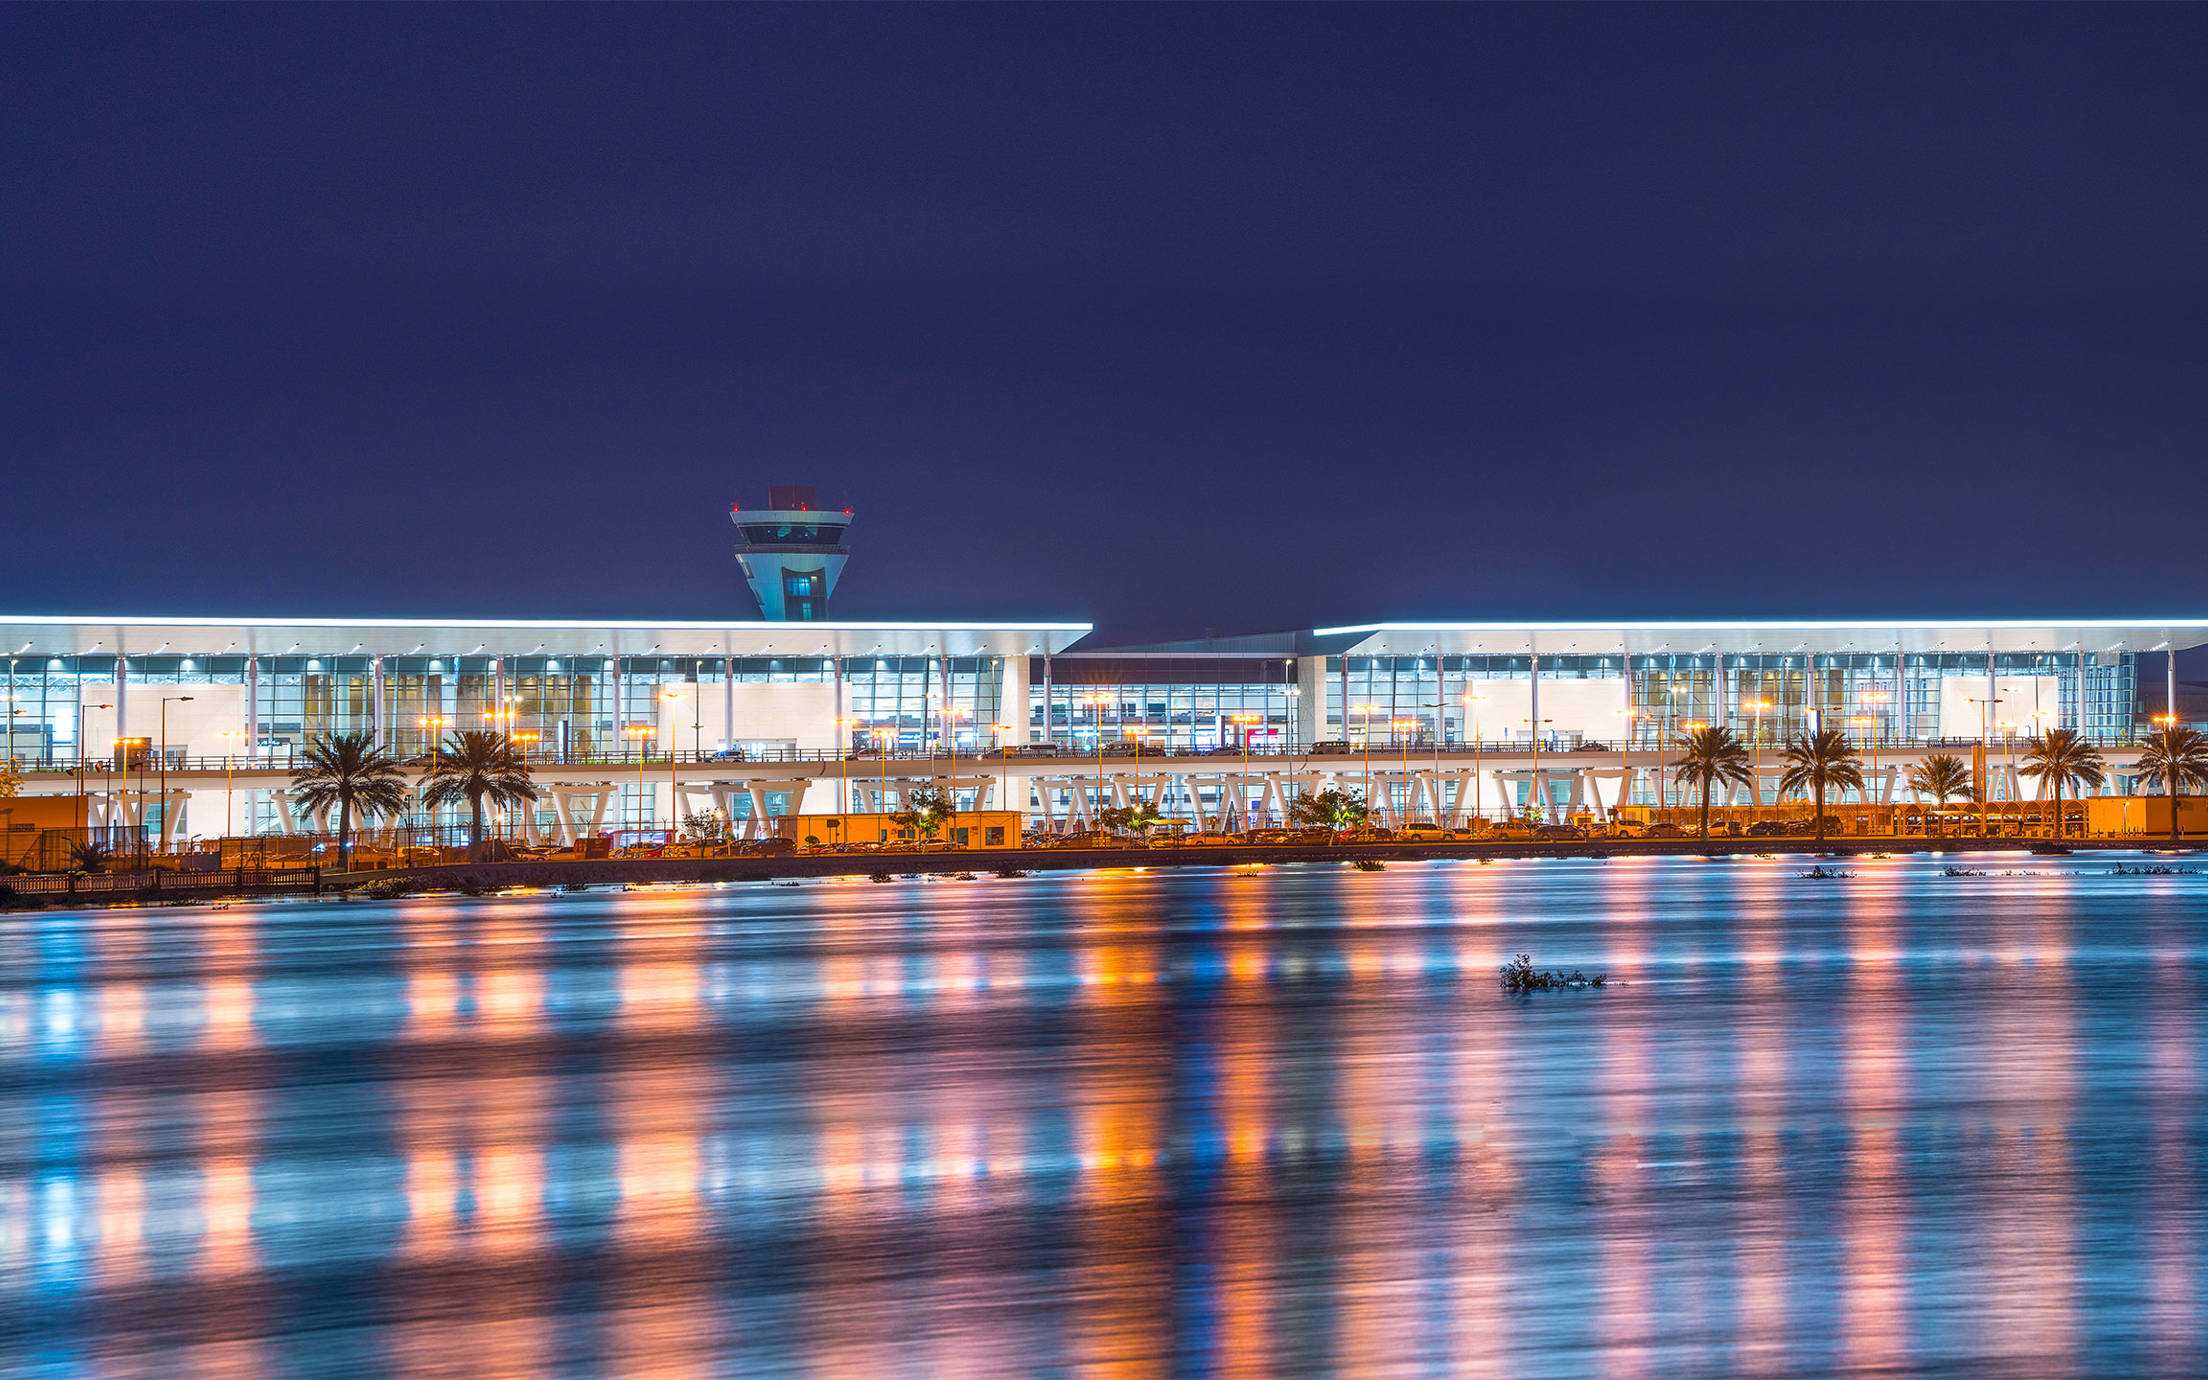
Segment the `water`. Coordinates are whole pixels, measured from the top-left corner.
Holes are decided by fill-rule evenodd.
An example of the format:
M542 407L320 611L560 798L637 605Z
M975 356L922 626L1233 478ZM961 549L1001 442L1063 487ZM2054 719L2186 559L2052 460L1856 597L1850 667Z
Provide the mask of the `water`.
M0 1373L35 1376L1786 1375L2204 1373L2203 1002L2208 876L2112 877L2106 856L1853 861L1854 877L1813 882L1794 861L1625 860L1066 874L1033 877L23 915L0 920ZM1544 964L1608 970L1607 990L1502 996L1494 969L1521 948Z

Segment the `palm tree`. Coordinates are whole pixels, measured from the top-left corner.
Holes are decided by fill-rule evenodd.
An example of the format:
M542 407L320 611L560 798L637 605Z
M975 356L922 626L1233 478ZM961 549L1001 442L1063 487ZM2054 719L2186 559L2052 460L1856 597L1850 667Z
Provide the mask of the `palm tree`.
M2178 798L2181 786L2208 787L2208 734L2184 725L2172 723L2159 728L2143 742L2137 765L2139 777L2151 784L2163 784L2170 798L2171 842L2179 842Z
M531 780L528 764L504 733L468 730L451 733L442 749L438 775L421 791L423 803L431 809L465 800L472 811L471 856L480 858L484 833L484 801L505 807L536 801L539 793Z
M2051 729L2030 739L2019 770L2022 775L2043 779L2052 787L2055 838L2063 835L2062 796L2065 784L2099 787L2105 779L2105 763L2100 753L2074 729Z
M339 871L349 869L352 818L356 812L364 819L381 814L396 814L404 809L409 796L401 767L365 732L318 736L308 747L292 778L292 788L302 803L318 813L336 807Z
M1703 839L1708 839L1711 792L1714 784L1749 785L1752 781L1750 753L1727 726L1706 726L1695 729L1679 739L1683 755L1670 763L1677 784L1699 786L1701 831Z
M1813 797L1815 813L1815 837L1820 852L1825 846L1825 799L1828 788L1865 789L1860 759L1844 732L1828 728L1795 737L1782 751L1781 758L1787 765L1777 785L1781 795L1806 788Z
M1953 797L1968 801L1974 793L1969 765L1953 754L1932 754L1923 758L1909 772L1907 783L1914 792L1933 797L1939 806L1945 807Z

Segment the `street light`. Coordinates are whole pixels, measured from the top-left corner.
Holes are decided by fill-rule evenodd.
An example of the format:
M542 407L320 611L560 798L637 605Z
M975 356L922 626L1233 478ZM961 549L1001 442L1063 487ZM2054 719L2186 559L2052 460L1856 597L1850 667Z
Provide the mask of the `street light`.
M1981 742L1978 755L1981 763L1985 763L1990 751L1994 707L2006 701L2004 697L1995 695L1982 698L1970 697L1969 701L1980 706L1982 722ZM1990 835L1990 798L1993 790L1989 764L1981 775L1979 792L1981 808L1981 839Z
M1263 723L1263 716L1245 713L1230 716L1229 721L1237 726L1241 740L1241 751L1243 771L1243 778L1238 787L1238 803L1242 807L1237 812L1245 829L1249 828L1247 817L1247 786L1249 771L1249 738L1255 724Z
M1371 804L1370 738L1371 719L1373 715L1384 711L1385 707L1368 703L1351 707L1363 719L1360 735L1363 758L1363 793L1368 812Z
M1528 725L1532 743L1532 778L1529 789L1528 816L1537 803L1545 821L1547 815L1549 802L1541 775L1540 758L1542 733L1541 725L1555 722L1552 718L1533 719L1520 720Z
M117 737L115 745L123 750L124 794L131 794L129 774L132 762L135 757L139 775L137 793L140 801L142 815L144 803L143 776L145 760L144 749L151 745L151 739L143 736ZM137 844L142 847L144 840L144 822L142 817L137 827ZM113 793L111 788L108 792L111 810Z
M160 719L161 746L160 790L162 795L162 817L158 836L162 846L162 851L166 854L168 838L172 833L169 802L166 784L168 769L165 716L168 705L174 702L191 702L194 696L184 695L180 696L165 696L161 698Z
M670 724L670 792L669 845L675 843L675 832L680 825L679 788L677 780L678 751L673 744L672 729ZM681 697L678 692L662 690L658 697L664 702L678 701Z
M998 801L1000 810L1014 809L1010 802L1008 774L1008 765L1010 754L1007 736L1016 730L1017 725L1007 722L996 722L991 725L995 749L1000 762L1000 791ZM1024 832L1025 800L1017 808L1020 818L1017 822Z
M849 814L848 765L851 730L861 724L859 719L846 717L833 720L838 732L839 794L837 806L837 815Z
M1409 817L1413 795L1409 774L1408 759L1412 733L1421 723L1416 719L1407 718L1390 720L1391 737L1397 737L1401 748L1404 792L1404 811L1397 821L1398 827ZM1393 812L1393 798L1391 789L1390 811Z
M1763 711L1772 708L1772 702L1758 699L1746 702L1743 707L1751 709L1754 725L1752 732L1752 800L1751 823L1760 820L1762 788L1760 769L1761 723Z
M1473 828L1478 829L1480 820L1484 817L1484 804L1482 798L1483 784L1481 778L1481 746L1477 709L1468 709L1475 760ZM1468 693L1461 698L1470 707L1486 701L1489 695Z
M957 720L968 717L970 710L946 704L940 711L948 753L947 763L948 767L947 788L945 799L945 841L948 846L957 847L955 824L957 797L957 786L955 773Z
M1620 740L1621 770L1620 790L1613 811L1613 820L1622 824L1622 813L1629 790L1630 775L1629 756L1629 747L1634 718L1649 716L1631 706L1612 711L1624 719Z
M1102 730L1102 709L1113 698L1100 693L1090 693L1078 697L1078 702L1092 706L1097 752L1097 780L1094 801L1094 807L1090 813L1090 825L1093 832L1103 806L1104 792L1104 746Z
M233 817L233 755L226 751L224 755L225 773L225 810L224 835L228 837L232 833ZM227 730L219 732L216 736L223 739L241 739L245 736L243 730Z
M115 708L112 703L82 705L76 718L75 729L77 752L77 779L79 803L78 812L89 839L89 810L85 761L85 742L86 734L82 711L86 709L98 709L103 710ZM110 810L113 804L111 797L108 803Z
M1702 731L1710 726L1707 721L1688 721L1683 726L1689 735Z
M641 834L645 789L645 768L646 762L645 743L655 732L654 726L638 723L631 723L625 727L624 732L637 740L638 758L639 791L637 831Z

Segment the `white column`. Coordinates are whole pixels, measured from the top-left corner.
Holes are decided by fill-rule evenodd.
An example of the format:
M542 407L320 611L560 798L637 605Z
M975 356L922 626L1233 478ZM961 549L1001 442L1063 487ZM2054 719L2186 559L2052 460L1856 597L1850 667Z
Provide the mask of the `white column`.
M375 745L382 746L387 743L387 722L386 683L380 654L371 657L371 694L372 740Z
M258 717L258 670L257 655L249 655L246 662L245 684L246 716L247 721L245 746L248 769L252 768L258 761L259 722ZM259 793L257 789L248 788L245 833L250 836L257 833Z

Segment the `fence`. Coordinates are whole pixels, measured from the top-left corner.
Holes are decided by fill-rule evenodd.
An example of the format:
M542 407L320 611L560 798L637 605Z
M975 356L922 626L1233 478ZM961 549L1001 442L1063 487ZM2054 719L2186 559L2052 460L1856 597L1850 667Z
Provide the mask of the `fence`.
M200 895L315 893L320 889L320 867L268 870L241 868L206 871L154 869L48 874L20 874L0 879L0 883L20 897L34 896L129 897L135 899L182 898Z

